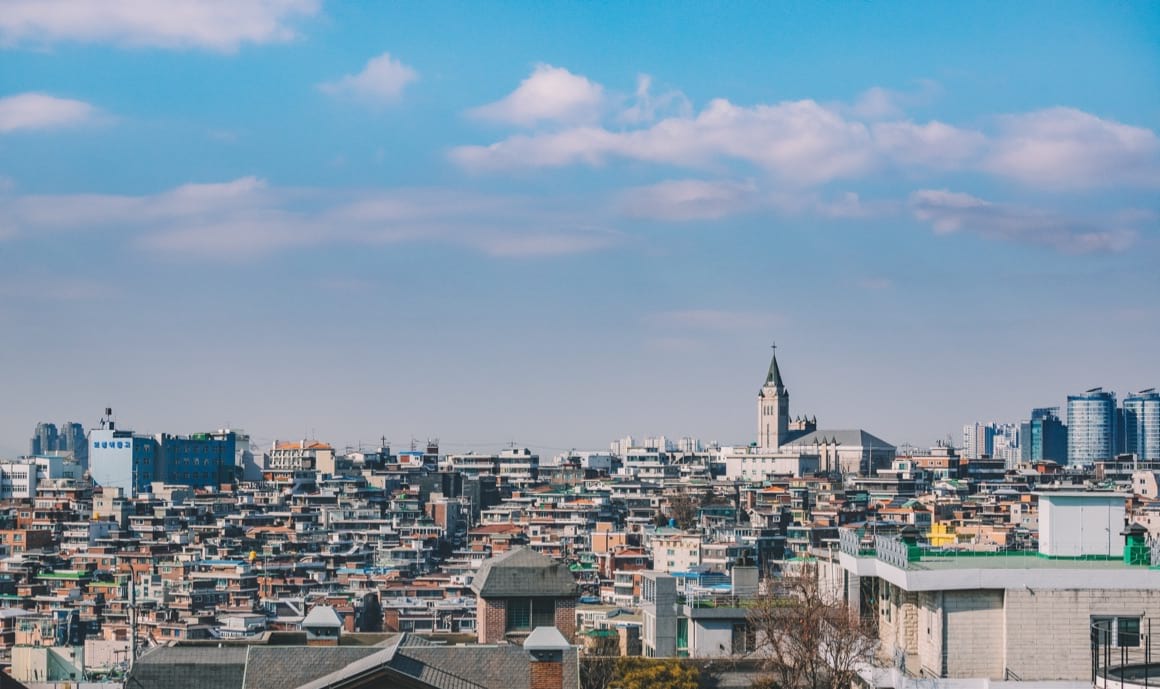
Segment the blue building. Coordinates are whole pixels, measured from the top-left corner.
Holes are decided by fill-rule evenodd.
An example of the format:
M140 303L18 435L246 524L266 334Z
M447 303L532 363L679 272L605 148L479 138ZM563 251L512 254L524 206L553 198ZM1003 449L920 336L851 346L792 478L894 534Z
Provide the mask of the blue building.
M1160 394L1151 388L1126 397L1122 404L1124 435L1123 452L1136 454L1140 461L1160 462Z
M1068 437L1067 460L1069 464L1090 464L1113 459L1116 455L1117 443L1117 410L1115 393L1094 388L1077 395L1069 395L1067 399L1067 431Z
M1030 420L1022 425L1021 434L1022 438L1021 457L1023 461L1039 461L1050 460L1062 464L1068 462L1068 429L1059 417L1059 407L1033 408Z
M183 436L160 434L153 436L135 434L131 431L118 429L110 422L90 431L89 452L90 475L95 483L103 487L120 487L130 496L149 491L153 481L189 486L195 488L215 488L224 483L232 483L235 479L237 436L232 432Z

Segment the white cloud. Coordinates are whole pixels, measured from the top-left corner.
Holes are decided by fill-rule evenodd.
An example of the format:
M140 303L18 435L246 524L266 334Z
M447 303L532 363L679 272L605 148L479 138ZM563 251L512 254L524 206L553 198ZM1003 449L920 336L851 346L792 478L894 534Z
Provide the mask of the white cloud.
M909 121L877 122L872 127L876 148L889 163L904 169L960 170L972 166L978 159L986 144L986 136L980 132L963 129L934 120L922 125Z
M244 43L258 44L291 40L296 36L292 22L318 13L320 0L5 0L0 15L0 45L43 45L61 41L108 42L120 45L171 48L195 48L231 53Z
M477 118L499 122L527 126L543 122L574 123L598 121L606 105L604 90L602 86L565 69L541 63L535 67L531 75L524 79L514 91L498 101L472 109L469 114Z
M496 257L535 257L591 252L609 247L623 240L618 233L594 225L584 212L539 200L467 193L438 189L404 189L358 192L271 187L258 178L248 177L222 183L183 185L158 194L137 196L88 194L0 198L0 214L15 239L50 232L102 231L147 250L167 254L203 256L219 260L242 259L285 249L336 244L379 246L409 242L432 242L464 246Z
M413 68L392 57L389 53L384 53L367 62L363 70L357 74L347 75L335 81L320 84L319 88L328 94L352 96L378 102L388 102L396 100L406 86L418 79L418 74Z
M24 93L0 98L0 133L6 133L22 130L48 129L79 125L92 121L98 111L92 105L78 100L60 98L41 93Z
M930 223L936 234L948 234L965 231L990 239L1049 247L1068 254L1104 253L1124 251L1134 243L1137 234L1130 219L1118 218L1091 219L1066 217L1056 213L1018 206L993 203L969 194L944 190L922 190L913 193L909 199L915 218Z
M999 131L984 167L989 172L1014 179L1030 186L1064 190L1123 185L1150 187L1160 186L1160 138L1153 131L1105 119L1071 108L1058 107L1029 113L1005 116L999 119Z
M897 214L900 204L890 200L863 200L858 193L849 191L833 195L801 190L783 191L766 189L755 181L681 179L665 181L650 185L630 188L620 194L618 206L621 214L627 217L681 222L686 221L716 220L737 215L759 213L787 216L813 215L834 219L862 219Z
M712 220L757 208L759 201L755 184L751 181L739 182L724 180L711 181L689 179L664 181L653 185L630 189L623 193L621 199L621 210L626 216L663 220Z
M640 124L654 121L659 113L670 113L682 117L688 117L692 111L692 105L686 96L680 91L668 91L657 96L652 95L651 89L652 79L650 75L642 74L638 76L636 91L631 105L622 111L618 117L619 121L630 124Z
M866 89L847 110L855 117L866 120L901 118L905 116L905 112L913 107L927 104L934 100L942 91L941 85L935 81L924 79L918 81L915 89L907 91L893 90L877 86Z
M518 135L487 146L462 146L451 150L452 160L471 170L557 167L576 164L601 165L615 158L709 170L719 169L725 163L740 163L756 167L774 176L781 184L799 187L864 176L888 164L940 169L961 165L975 155L984 138L980 134L937 122L921 125L905 122L872 127L811 100L785 102L774 105L740 106L718 98L693 117L669 117L647 127L618 131L595 126L574 127L560 131Z
M937 121L918 122L905 118L905 108L931 101L941 88L933 82L921 82L915 92L900 92L879 88L868 90L853 106L805 100L743 106L718 98L693 114L684 96L675 91L654 99L648 75L639 76L635 99L614 118L625 129L601 125L601 113L611 114L602 87L560 68L541 66L508 98L473 111L479 115L530 126L547 120L558 126L517 134L487 145L463 145L450 150L451 160L468 170L536 169L577 165L601 166L619 159L750 177L755 171L766 173L778 187L800 189L842 179L862 179L888 170L910 178L949 172L984 172L1052 191L1118 185L1160 187L1160 138L1149 129L1122 124L1067 107L995 118L980 130Z
M859 125L850 127L811 101L743 109L724 100L715 100L694 118L667 118L647 128L616 132L598 127L581 127L558 132L516 136L490 146L466 146L453 150L453 158L466 167L479 169L560 166L578 163L600 164L614 157L690 167L711 167L722 158L754 163L775 171L797 167L802 175L823 180L843 172L861 168L868 163L868 148L861 142L868 139L868 131ZM800 166L810 158L816 165L805 169Z

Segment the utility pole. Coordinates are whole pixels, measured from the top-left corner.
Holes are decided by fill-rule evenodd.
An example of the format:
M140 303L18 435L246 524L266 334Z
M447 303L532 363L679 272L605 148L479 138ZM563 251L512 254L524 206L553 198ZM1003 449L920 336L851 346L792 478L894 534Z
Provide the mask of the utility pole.
M137 654L138 638L137 609L136 599L135 570L131 563L130 571L129 609L130 629L129 667L130 673L134 668Z

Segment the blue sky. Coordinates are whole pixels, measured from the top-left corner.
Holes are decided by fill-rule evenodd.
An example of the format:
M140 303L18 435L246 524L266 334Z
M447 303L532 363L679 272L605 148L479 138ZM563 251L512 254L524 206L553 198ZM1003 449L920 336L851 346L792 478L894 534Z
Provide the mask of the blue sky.
M292 0L157 3L0 1L0 382L0 454L21 452L37 420L94 422L106 404L138 431L190 432L232 424L263 442L312 434L342 446L386 436L397 446L433 435L450 451L513 442L545 450L601 446L624 433L688 435L730 443L752 440L755 396L775 339L796 413L816 414L824 427L864 427L893 442L932 443L973 419L1019 420L1033 406L1060 404L1067 393L1101 385L1124 393L1160 384L1160 136L1160 7L1153 3L338 3Z

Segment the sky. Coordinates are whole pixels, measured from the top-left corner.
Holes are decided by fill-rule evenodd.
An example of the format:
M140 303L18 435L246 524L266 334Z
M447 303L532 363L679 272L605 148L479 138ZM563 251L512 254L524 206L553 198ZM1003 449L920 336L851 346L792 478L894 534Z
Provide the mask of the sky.
M1019 421L1035 406L1063 405L1067 394L1099 386L1124 394L1160 384L1160 6L1154 2L887 3L853 2L431 2L0 0L0 457L23 453L37 421L97 423L104 406L114 407L120 426L151 433L243 428L259 443L313 436L341 447L439 438L445 451L488 450L512 443L546 452L599 448L624 435L692 436L728 444L755 440L756 400L774 341L795 414L817 415L821 428L864 428L894 443L931 444L975 420Z

